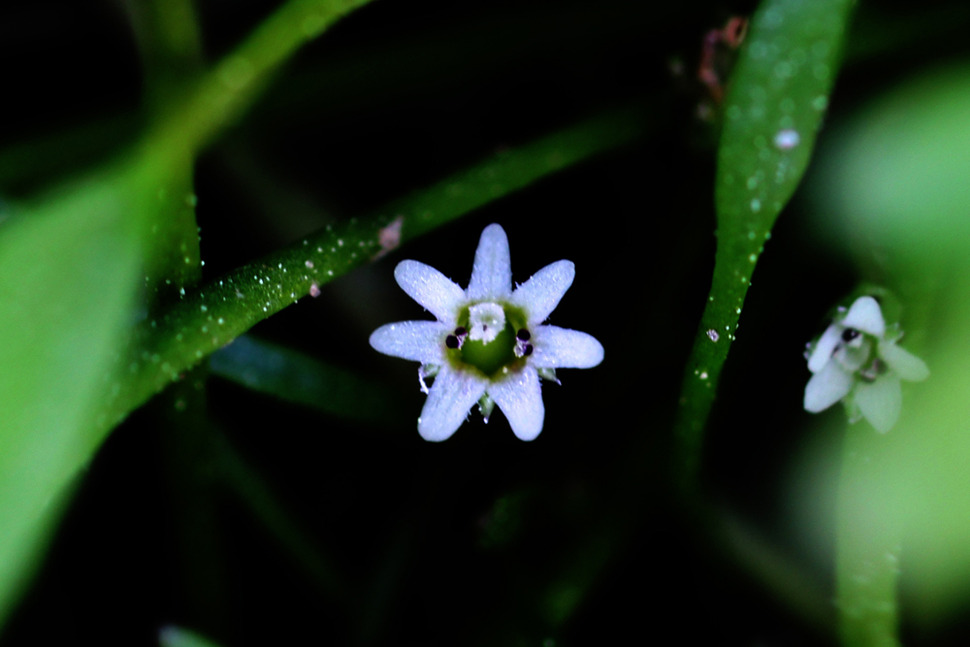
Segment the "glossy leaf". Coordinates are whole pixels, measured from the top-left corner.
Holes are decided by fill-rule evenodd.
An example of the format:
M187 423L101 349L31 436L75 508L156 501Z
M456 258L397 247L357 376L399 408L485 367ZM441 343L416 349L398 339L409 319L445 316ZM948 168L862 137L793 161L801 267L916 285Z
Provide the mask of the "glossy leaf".
M725 100L715 188L717 219L717 251L712 286L686 371L681 398L682 409L677 431L681 443L683 478L692 483L696 473L704 427L724 362L735 334L751 276L775 220L799 184L806 169L840 64L840 55L854 2L850 0L823 0L815 2L788 0L765 0L753 16Z

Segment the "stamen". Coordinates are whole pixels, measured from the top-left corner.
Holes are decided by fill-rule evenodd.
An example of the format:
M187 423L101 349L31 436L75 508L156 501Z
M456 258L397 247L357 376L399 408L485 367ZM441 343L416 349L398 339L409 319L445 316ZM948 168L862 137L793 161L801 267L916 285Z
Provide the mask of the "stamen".
M842 338L844 342L849 342L859 337L860 333L858 330L851 328L846 328L842 334Z

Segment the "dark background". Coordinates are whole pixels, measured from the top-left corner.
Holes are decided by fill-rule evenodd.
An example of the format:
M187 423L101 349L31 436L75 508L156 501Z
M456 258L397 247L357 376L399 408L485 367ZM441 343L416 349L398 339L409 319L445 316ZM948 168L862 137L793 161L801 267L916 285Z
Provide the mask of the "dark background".
M177 623L229 645L299 642L342 645L587 645L629 640L680 644L823 645L834 642L831 549L807 540L787 510L792 456L808 447L836 447L840 439L815 436L800 401L806 379L803 344L822 329L824 312L858 280L850 261L829 254L805 220L802 193L782 215L758 267L711 419L703 476L717 518L737 524L752 541L732 543L690 520L668 483L670 432L685 362L708 289L714 249L713 182L717 107L696 74L706 33L753 9L754 2L677 3L512 1L483 3L379 0L351 15L298 53L250 113L199 158L195 180L205 278L213 278L330 223L363 214L488 156L617 106L638 106L647 135L449 224L256 326L251 334L350 370L404 396L392 425L337 419L196 371L133 415L111 435L83 478L42 569L1 638L5 644L155 644L160 627ZM545 384L546 423L539 440L518 442L499 413L486 427L476 413L446 444L424 443L414 429L422 403L412 364L378 355L366 344L369 333L382 323L425 316L393 283L393 266L402 258L418 258L466 284L478 235L492 221L508 231L516 282L561 257L575 261L578 276L551 321L596 335L607 351L603 365L588 371L561 371L562 386ZM45 1L0 5L0 60L6 61L0 144L0 199L15 200L104 159L134 139L146 121L146 82L131 21L138 3ZM828 119L835 121L921 64L966 54L963 3L870 3L860 8ZM210 0L197 3L206 61L218 61L279 4L272 1ZM759 575L755 562L776 555L806 577L802 602L791 604ZM904 636L919 644L958 643L960 631L920 634L904 620Z

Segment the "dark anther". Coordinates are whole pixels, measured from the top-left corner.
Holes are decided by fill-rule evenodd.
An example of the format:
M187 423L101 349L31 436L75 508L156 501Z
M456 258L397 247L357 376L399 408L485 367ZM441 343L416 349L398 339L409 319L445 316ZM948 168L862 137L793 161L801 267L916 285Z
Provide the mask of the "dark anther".
M531 338L531 334L528 330L523 328L524 329L519 329L516 335L516 338L521 341L527 341Z
M842 336L843 341L849 342L858 337L861 333L857 330L852 328L848 328L843 331Z
M446 346L450 349L459 349L459 338L455 335L448 335L446 338Z
M532 354L533 350L534 350L532 345L530 344L525 344L523 349L522 350L523 356L528 356Z
M459 337L465 336L467 334L467 330L464 327L460 326L455 329L454 334Z

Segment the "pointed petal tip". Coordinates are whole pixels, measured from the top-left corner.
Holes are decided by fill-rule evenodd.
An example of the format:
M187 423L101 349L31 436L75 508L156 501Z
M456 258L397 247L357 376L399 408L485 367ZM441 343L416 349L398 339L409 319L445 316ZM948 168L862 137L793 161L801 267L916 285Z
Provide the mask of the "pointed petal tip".
M605 352L601 343L595 338L587 333L553 326L538 326L534 332L534 352L531 362L538 368L593 368L603 361Z
M459 286L433 267L418 261L404 260L397 265L394 272L395 279L399 285L408 295L440 321L452 323L460 304L464 299L465 293Z
M497 224L491 224L483 230L475 255L471 277L465 295L470 299L489 299L508 298L512 290L512 276L509 245L507 236L503 228Z
M432 385L418 421L418 433L426 440L436 442L445 440L454 434L467 418L470 408L484 395L488 381L473 374L457 372L443 365Z
M417 361L427 364L439 364L444 360L440 340L448 326L436 321L405 321L383 325L370 334L369 341L371 347L383 354L408 360Z
M490 385L489 394L506 417L516 437L524 441L534 440L541 432L544 424L544 405L541 394L541 388L537 371L529 366L516 375L512 375L503 381Z
M512 294L511 301L526 311L529 318L529 326L535 326L546 320L559 303L574 281L575 275L575 266L573 262L566 260L561 260L546 266L538 271L524 283L516 288Z

